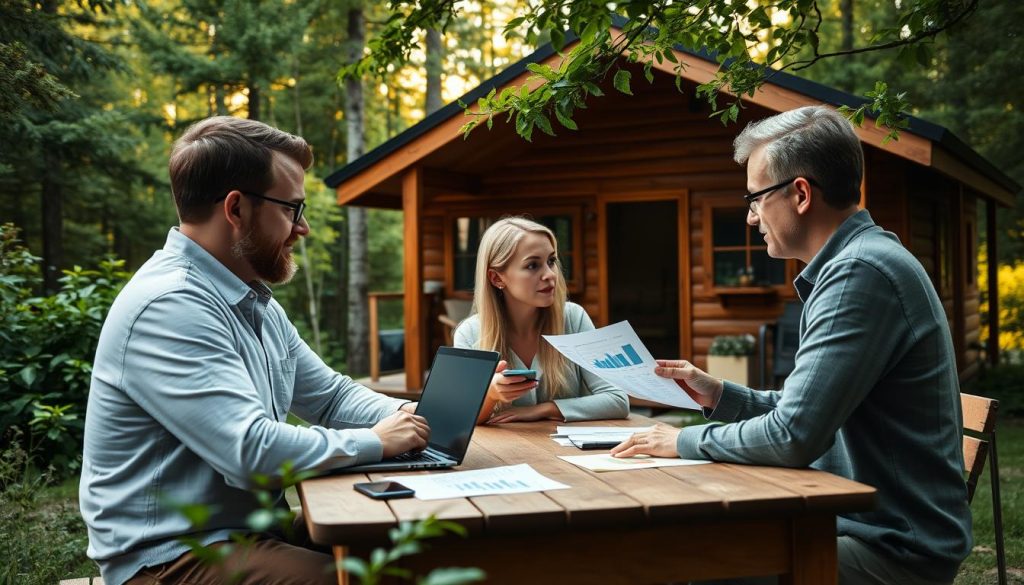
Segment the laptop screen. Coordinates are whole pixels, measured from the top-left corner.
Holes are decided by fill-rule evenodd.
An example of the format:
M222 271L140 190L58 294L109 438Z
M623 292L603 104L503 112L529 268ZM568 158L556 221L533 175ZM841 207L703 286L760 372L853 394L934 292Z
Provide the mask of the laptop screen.
M440 450L461 462L467 450L477 418L498 360L498 354L494 352L446 347L440 347L428 375L416 413L427 418L431 431L429 442L430 446Z

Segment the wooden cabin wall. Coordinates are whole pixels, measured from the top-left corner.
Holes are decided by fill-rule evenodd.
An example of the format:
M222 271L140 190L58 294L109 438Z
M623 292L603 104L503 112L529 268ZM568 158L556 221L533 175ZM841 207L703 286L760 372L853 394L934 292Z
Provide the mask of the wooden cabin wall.
M663 92L638 83L635 97L617 96L611 92L578 115L579 131L572 132L558 127L556 140L536 132L530 145L499 161L473 163L488 166L473 178L478 182L473 194L431 187L423 208L423 246L424 280L446 280L451 269L451 222L456 217L470 215L498 216L528 212L535 215L550 207L578 209L583 261L580 285L569 297L583 306L600 327L601 305L599 248L599 212L602 200L643 199L645 193L678 193L689 214L689 233L679 235L689 241L688 273L691 295L688 314L693 354L684 357L705 368L708 348L716 335L749 333L756 335L761 325L777 320L785 302L797 299L788 283L771 294L728 297L706 288L704 203L737 199L746 191L746 171L732 160L732 140L746 122L773 114L765 109L749 105L740 123L724 127L699 105L692 105L692 96L682 97L672 88ZM877 223L895 233L933 276L937 285L938 240L945 237L961 244L970 229L977 236L976 195L964 196L959 208L952 206L959 184L865 144L865 203ZM953 286L941 295L952 326L957 304L964 316L958 348L977 339L979 328L976 275L969 283L966 275L973 262L956 268L961 278L960 303L954 302ZM954 210L974 227L954 223L943 232L936 221L941 212L952 220ZM443 333L435 317L430 315L431 346L436 346ZM935 211L937 200L949 206L945 212ZM788 273L800 270L793 260ZM455 168L457 173L468 174L469 168Z
M971 346L978 341L980 333L979 292L977 281L977 193L965 191L960 183L936 172L908 162L902 162L908 182L907 209L909 240L903 242L929 273L943 306L953 339L961 380L975 375L980 365L980 353Z

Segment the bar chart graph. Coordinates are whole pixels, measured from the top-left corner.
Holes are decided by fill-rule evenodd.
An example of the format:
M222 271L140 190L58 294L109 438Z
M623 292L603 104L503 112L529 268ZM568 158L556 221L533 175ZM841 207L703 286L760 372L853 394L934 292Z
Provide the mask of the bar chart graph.
M621 345L623 352L614 354L605 353L603 359L594 359L593 363L595 367L603 369L612 369L628 367L643 364L643 361L631 344Z

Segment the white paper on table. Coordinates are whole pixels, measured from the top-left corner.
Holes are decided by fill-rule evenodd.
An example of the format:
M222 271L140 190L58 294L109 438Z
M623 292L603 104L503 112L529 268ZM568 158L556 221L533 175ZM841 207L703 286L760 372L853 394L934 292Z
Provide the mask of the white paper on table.
M660 467L697 465L711 463L706 460L694 460L671 458L650 457L641 455L629 458L616 458L607 454L598 454L596 455L568 456L558 456L562 459L580 467L597 472L603 472L653 468Z
M630 438L634 433L652 430L653 426L639 427L585 426L558 426L555 433L551 435L552 440L562 446L577 446L572 442L597 441L624 441Z
M605 426L557 426L555 436L567 436L581 434L591 435L607 433L612 434L621 434L626 433L630 434L638 432L645 432L653 429L653 426L637 427Z
M570 486L552 480L542 475L527 464L516 465L466 471L388 477L383 479L398 482L414 490L417 498L423 500L429 500L489 495L535 492L556 489L568 489Z
M658 365L627 320L598 329L567 335L543 335L544 339L574 363L635 397L663 404L700 411L700 406L673 381L656 375L653 369Z

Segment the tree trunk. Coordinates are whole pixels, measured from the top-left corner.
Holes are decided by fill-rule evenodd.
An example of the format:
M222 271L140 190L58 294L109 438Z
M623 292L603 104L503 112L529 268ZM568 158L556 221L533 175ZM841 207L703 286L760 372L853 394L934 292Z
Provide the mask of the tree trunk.
M841 0L840 7L842 26L841 49L845 51L852 50L854 45L853 38L854 40L854 0Z
M248 119L255 120L261 120L260 103L260 89L257 83L250 81L248 88Z
M434 29L427 29L426 34L425 60L426 76L425 111L427 116L443 107L442 88L441 78L444 54L443 38L440 32Z
M368 347L369 341L368 291L369 287L366 210L358 207L348 207L349 276L348 291L348 369L350 375L362 375L369 371ZM364 153L364 102L362 80L358 78L348 78L345 83L345 114L347 134L347 161L348 165ZM361 58L365 41L364 22L362 7L348 10L348 39L346 55L348 62L354 62Z
M59 280L64 262L63 235L63 194L60 182L61 159L58 153L48 149L44 156L46 172L43 174L41 183L42 207L43 266L44 284L46 292L54 292L59 289Z

